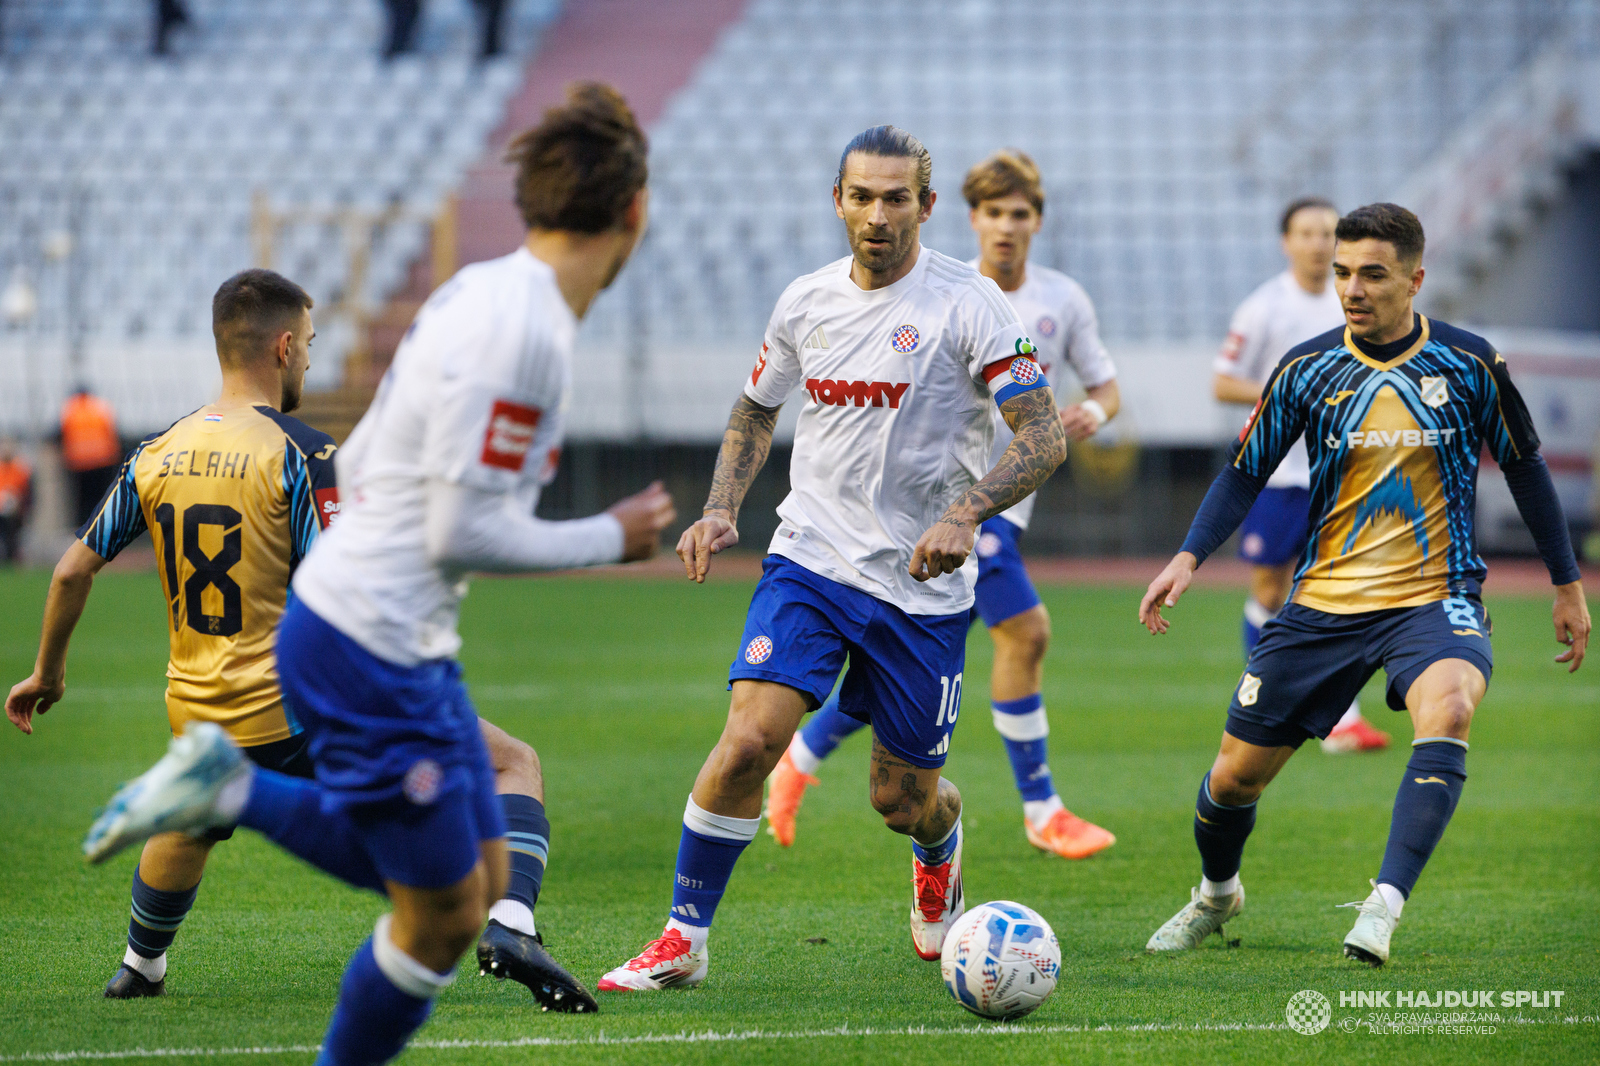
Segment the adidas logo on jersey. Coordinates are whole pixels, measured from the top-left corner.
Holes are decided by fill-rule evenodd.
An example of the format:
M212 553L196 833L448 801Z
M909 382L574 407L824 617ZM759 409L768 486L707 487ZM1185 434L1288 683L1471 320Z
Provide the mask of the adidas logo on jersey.
M821 350L825 351L830 349L823 327L819 326L806 338L801 347L805 349Z
M852 400L857 407L871 406L897 409L901 399L911 383L893 383L878 381L852 381L812 378L805 381L805 387L812 400L822 405L849 406Z

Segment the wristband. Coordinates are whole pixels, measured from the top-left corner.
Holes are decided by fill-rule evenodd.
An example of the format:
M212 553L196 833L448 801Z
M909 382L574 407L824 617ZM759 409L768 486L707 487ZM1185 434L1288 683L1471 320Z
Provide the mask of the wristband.
M1108 420L1107 414L1103 406L1097 401L1093 399L1086 399L1080 403L1079 407L1089 413L1095 420L1097 429L1105 425Z

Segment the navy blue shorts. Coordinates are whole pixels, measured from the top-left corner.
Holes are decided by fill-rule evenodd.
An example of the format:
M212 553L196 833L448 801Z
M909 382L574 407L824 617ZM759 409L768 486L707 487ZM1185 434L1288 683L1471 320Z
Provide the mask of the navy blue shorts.
M1307 543L1309 531L1310 493L1305 488L1265 488L1260 494L1239 528L1240 542L1239 557L1256 566L1277 566L1296 560L1302 553Z
M1325 738L1373 674L1382 666L1387 675L1386 703L1394 711L1404 710L1407 691L1427 667L1442 659L1462 659L1475 664L1488 681L1493 667L1489 622L1478 597L1451 599L1415 607L1350 614L1330 614L1291 603L1263 628L1230 706L1225 732L1249 743L1267 747L1298 746L1311 736Z
M979 575L975 585L975 609L987 627L992 627L1027 611L1040 604L1040 599L1026 571L1019 548L1019 540L1023 530L1005 518L997 516L981 524L974 551L978 557Z
M478 719L461 679L461 666L451 658L405 667L374 656L291 596L278 630L277 659L284 699L304 728L315 773L326 804L345 809L361 829L363 843L383 878L417 888L443 888L463 880L479 860L481 841L505 836L506 829Z
M945 764L952 730L958 716L970 611L934 616L911 615L864 592L819 575L782 556L768 555L748 612L738 654L730 670L729 681L755 679L784 684L809 696L817 706L826 700L848 656L849 666L840 689L840 710L849 716L871 724L877 741L898 758L916 767L937 768Z

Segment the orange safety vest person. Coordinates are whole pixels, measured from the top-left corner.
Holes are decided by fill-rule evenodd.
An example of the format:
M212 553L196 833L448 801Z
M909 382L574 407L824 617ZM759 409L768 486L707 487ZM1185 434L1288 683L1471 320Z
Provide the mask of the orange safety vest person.
M29 501L31 478L31 468L27 461L19 457L8 459L0 459L0 518L11 517L19 517Z
M114 411L105 401L86 392L80 392L68 398L61 411L61 445L63 461L67 469L74 472L98 469L118 463L123 456L116 429Z

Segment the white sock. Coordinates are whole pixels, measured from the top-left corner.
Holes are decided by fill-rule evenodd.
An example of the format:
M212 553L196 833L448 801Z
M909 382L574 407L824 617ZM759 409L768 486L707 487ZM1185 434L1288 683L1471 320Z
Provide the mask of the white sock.
M1377 890L1383 898L1391 917L1398 921L1406 901L1405 897L1396 886L1385 883L1378 883Z
M1361 720L1361 713L1358 701L1353 701L1334 728L1340 728L1352 726Z
M1058 794L1054 794L1047 799L1036 801L1029 800L1024 802L1025 817L1031 826L1036 829L1043 829L1058 811L1065 810L1064 805Z
M166 952L154 958L146 958L135 952L130 946L126 951L123 962L151 982L158 982L164 979L167 968Z
M1231 897L1239 891L1240 885L1239 875L1235 874L1224 882L1214 882L1202 876L1200 887L1201 894L1211 899Z
M1249 623L1258 629L1263 627L1277 616L1277 612L1269 609L1252 596L1247 596L1243 611L1244 616Z
M668 921L664 931L676 932L688 939L692 950L699 951L705 948L709 933L709 927L690 925L673 918Z
M812 752L802 739L801 733L797 731L794 735L788 750L791 759L795 766L801 773L814 776L822 761L821 757Z
M497 921L505 927L530 936L535 935L536 929L533 912L526 904L518 900L507 898L498 901L491 908L488 914L489 919Z
M224 785L218 795L215 805L216 812L221 820L218 824L236 824L242 811L248 800L253 782L254 772L252 767L251 772L242 775Z

